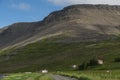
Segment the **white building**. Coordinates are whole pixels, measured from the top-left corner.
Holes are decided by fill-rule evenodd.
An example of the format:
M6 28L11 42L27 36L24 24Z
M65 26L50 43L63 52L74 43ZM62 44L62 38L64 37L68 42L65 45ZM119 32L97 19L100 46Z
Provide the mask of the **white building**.
M104 62L104 61L99 59L98 62L98 64L102 65Z
M77 65L72 65L72 68L76 69L77 67Z
M42 73L46 74L47 72L48 74L48 70L44 69L46 70L42 70Z

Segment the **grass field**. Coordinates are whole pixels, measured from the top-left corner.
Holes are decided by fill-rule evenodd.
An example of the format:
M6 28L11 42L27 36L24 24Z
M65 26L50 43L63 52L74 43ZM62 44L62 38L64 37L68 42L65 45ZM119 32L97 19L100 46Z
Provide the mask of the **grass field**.
M0 80L53 80L53 78L48 75L50 74L46 74L34 73L17 73L13 74L10 74L4 78Z
M102 71L81 71L77 72L79 71L75 72L57 72L58 74L71 77L77 78L79 80L120 80L120 70L106 70Z
M62 72L60 71L54 72L47 74L37 73L33 72L31 73L27 72L23 73L15 73L9 74L4 78L0 80L55 80L49 75L53 74L57 74L69 77L73 78L71 77L73 77L79 80L120 80L120 70L107 70L101 71L103 70L99 71L98 70L96 71L92 71L94 70L90 71L70 71Z

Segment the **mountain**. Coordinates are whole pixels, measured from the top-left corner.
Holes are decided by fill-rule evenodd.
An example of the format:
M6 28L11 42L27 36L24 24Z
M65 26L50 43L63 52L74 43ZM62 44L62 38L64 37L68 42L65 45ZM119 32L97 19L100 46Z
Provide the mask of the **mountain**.
M24 44L25 45L30 43L31 42L35 42L40 40L43 38L57 37L58 36L65 37L57 41L62 42L71 42L96 41L104 40L108 39L113 38L120 34L120 6L99 5L98 5L74 5L66 7L62 10L53 12L47 16L44 20L38 22L34 22L26 23L27 22L20 23L16 23L6 27L2 29L0 29L0 49L13 46L18 46L18 47Z
M37 71L43 69L48 69L52 71L61 70L71 70L71 65L75 64L79 65L83 63L84 62L88 62L93 58L101 58L105 60L105 64L103 66L99 66L94 68L92 67L94 69L104 70L113 69L120 69L120 63L115 61L116 58L119 58L120 54L120 48L119 50L120 42L120 10L120 6L100 5L90 5L86 4L88 5L74 5L66 7L61 10L53 12L46 17L41 21L35 22L26 22L16 23L0 29L0 72L8 72L33 71Z

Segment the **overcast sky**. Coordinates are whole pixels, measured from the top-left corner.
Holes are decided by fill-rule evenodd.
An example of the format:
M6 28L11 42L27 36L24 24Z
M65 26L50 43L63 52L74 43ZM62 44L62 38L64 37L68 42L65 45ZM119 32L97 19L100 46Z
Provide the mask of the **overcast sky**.
M6 26L16 22L26 22L37 21L41 20L51 12L57 10L59 10L66 6L73 4L105 4L116 5L120 5L120 0L0 0L0 27Z

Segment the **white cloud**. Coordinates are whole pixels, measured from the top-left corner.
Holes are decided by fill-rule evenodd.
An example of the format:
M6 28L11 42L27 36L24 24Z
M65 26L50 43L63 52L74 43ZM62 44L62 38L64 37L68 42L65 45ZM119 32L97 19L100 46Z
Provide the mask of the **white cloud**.
M29 10L30 9L30 5L26 3L20 3L18 4L12 4L12 8L14 8L22 10Z
M78 4L105 4L116 5L120 5L120 0L47 0L50 2L54 3L56 5L65 5Z

